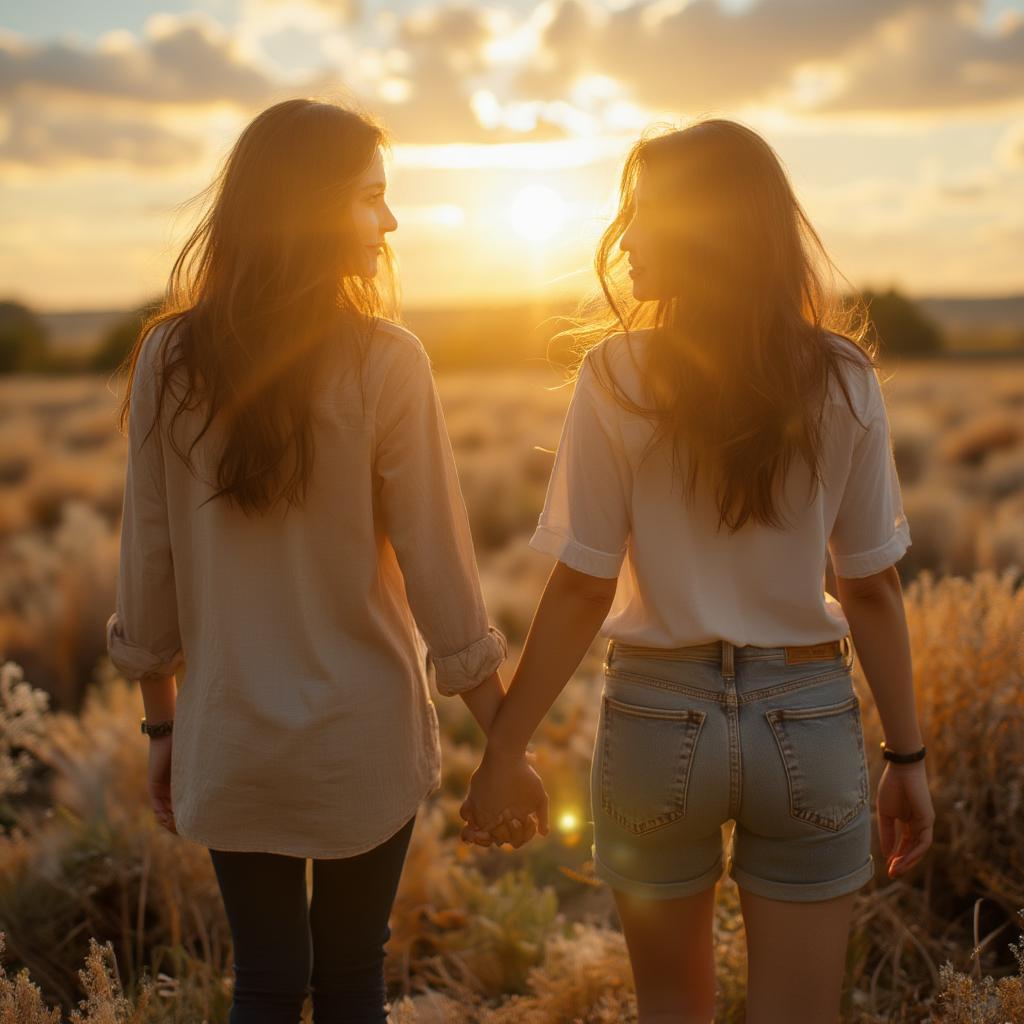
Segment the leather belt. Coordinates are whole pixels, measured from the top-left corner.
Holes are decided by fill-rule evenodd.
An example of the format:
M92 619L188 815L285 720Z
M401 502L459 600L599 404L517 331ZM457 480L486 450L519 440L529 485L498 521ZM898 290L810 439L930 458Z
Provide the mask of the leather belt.
M723 639L700 644L667 649L660 649L637 646L615 640L609 641L612 650L618 649L622 654L645 654L649 656L670 659L674 656L682 658L705 655L710 659L725 660L725 655L733 653L737 650L753 650L778 649L784 651L785 664L798 664L820 660L828 660L842 656L849 661L852 649L851 638L848 634L837 640L807 645L777 645L771 649L748 644L740 648Z

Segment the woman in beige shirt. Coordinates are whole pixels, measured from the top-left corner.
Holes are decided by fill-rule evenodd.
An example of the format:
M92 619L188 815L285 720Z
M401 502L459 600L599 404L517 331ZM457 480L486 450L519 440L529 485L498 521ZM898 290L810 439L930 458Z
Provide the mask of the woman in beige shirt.
M614 315L583 336L585 350L532 546L557 558L463 809L464 838L487 844L489 826L540 805L539 785L521 770L523 753L537 726L599 632L609 638L591 777L594 872L612 887L634 970L641 1024L712 1021L715 1012L714 899L723 868L722 825L734 822L728 872L738 883L748 945L747 1019L762 1024L833 1024L839 1007L853 897L875 875L865 741L851 675L853 641L879 710L887 746L876 798L879 839L890 877L902 875L925 856L934 820L915 705L908 636L895 564L910 545L880 380L862 329L826 285L827 258L773 151L756 133L732 121L713 119L640 139L626 159L619 212L602 239L595 262ZM825 587L828 557L835 571L834 597Z
M235 983L231 1023L297 1022L310 984L317 1023L386 1020L382 963L388 918L418 805L441 785L438 722L424 669L428 651L440 694L461 696L485 731L504 693L497 670L506 653L505 637L487 621L470 530L428 356L416 335L383 317L392 263L385 236L398 225L384 198L384 129L371 118L340 106L297 99L264 110L243 132L210 190L213 202L175 264L164 309L143 331L129 359L129 385L121 415L129 430L117 606L106 627L110 659L126 678L141 683L150 738L150 788L155 812L165 827L210 849L233 934ZM314 858L313 902L306 906L305 858ZM519 844L533 827L525 824L502 834Z

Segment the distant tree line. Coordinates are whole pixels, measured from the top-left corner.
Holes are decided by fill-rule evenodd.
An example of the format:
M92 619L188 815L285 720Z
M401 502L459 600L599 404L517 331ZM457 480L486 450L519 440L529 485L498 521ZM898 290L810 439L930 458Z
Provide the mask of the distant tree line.
M49 359L48 333L41 319L27 307L13 301L0 301L0 373L37 372L45 369Z
M149 301L134 310L112 326L103 334L91 356L89 368L95 372L110 372L116 369L127 356L135 342L144 322L162 304L162 300L158 298Z
M43 318L26 305L12 300L0 300L0 374L25 373L55 374L111 372L117 368L131 350L145 319L161 300L154 299L126 314L101 334L93 348L80 352L54 350L50 333Z
M128 313L103 333L92 350L81 353L57 352L52 349L50 336L44 320L28 307L15 301L0 301L0 374L23 373L111 373L122 363L135 341L146 317L161 301L155 298ZM914 355L940 354L944 349L945 339L938 325L912 300L895 289L878 292L868 289L860 293L868 305L873 331L877 336L883 353ZM424 334L437 333L437 353L442 363L450 362L449 356L458 356L473 363L473 350L479 348L479 322L472 312L453 311L444 317L444 324L434 318L428 318L432 328ZM506 359L522 355L522 340L510 338L507 346L494 341L489 347L488 359L492 363L503 354ZM460 335L459 324L468 330L469 343L455 346L460 352L449 352L454 335ZM514 318L516 328L532 333L532 328ZM532 313L524 303L524 314Z
M945 348L945 338L937 323L924 313L918 304L891 287L883 293L864 288L859 294L868 306L872 330L879 342L881 353L913 355L940 354Z

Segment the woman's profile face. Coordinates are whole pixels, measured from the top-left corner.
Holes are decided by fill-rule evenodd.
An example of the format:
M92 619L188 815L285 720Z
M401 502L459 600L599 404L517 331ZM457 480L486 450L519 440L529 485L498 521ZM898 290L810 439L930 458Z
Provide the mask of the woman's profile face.
M356 250L360 259L360 265L356 272L359 276L372 277L377 273L379 254L387 232L397 229L397 221L383 197L387 186L382 150L378 147L370 164L355 182L352 206L352 221L356 235Z
M698 166L677 161L669 164L643 165L638 172L632 199L632 217L619 242L620 249L628 255L634 298L639 301L660 300L680 297L686 281L707 270L707 260L712 258L728 235L729 228L721 213L721 197L716 186L710 190L706 180L709 170Z
M651 171L642 167L638 174L633 199L633 216L619 242L619 247L628 257L634 297L638 302L670 297L671 291L667 278L665 261L659 250L664 224L659 223L658 210L653 199Z

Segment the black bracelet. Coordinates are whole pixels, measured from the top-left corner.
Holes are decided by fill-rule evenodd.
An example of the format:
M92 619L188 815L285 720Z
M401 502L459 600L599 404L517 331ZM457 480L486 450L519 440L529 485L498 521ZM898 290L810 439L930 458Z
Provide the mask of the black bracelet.
M142 718L140 725L141 732L151 737L161 737L172 734L173 729L174 719L148 724L146 718Z
M924 746L912 753L906 754L901 754L888 749L884 740L879 743L883 754L883 758L894 763L901 764L913 763L924 759L926 750Z

